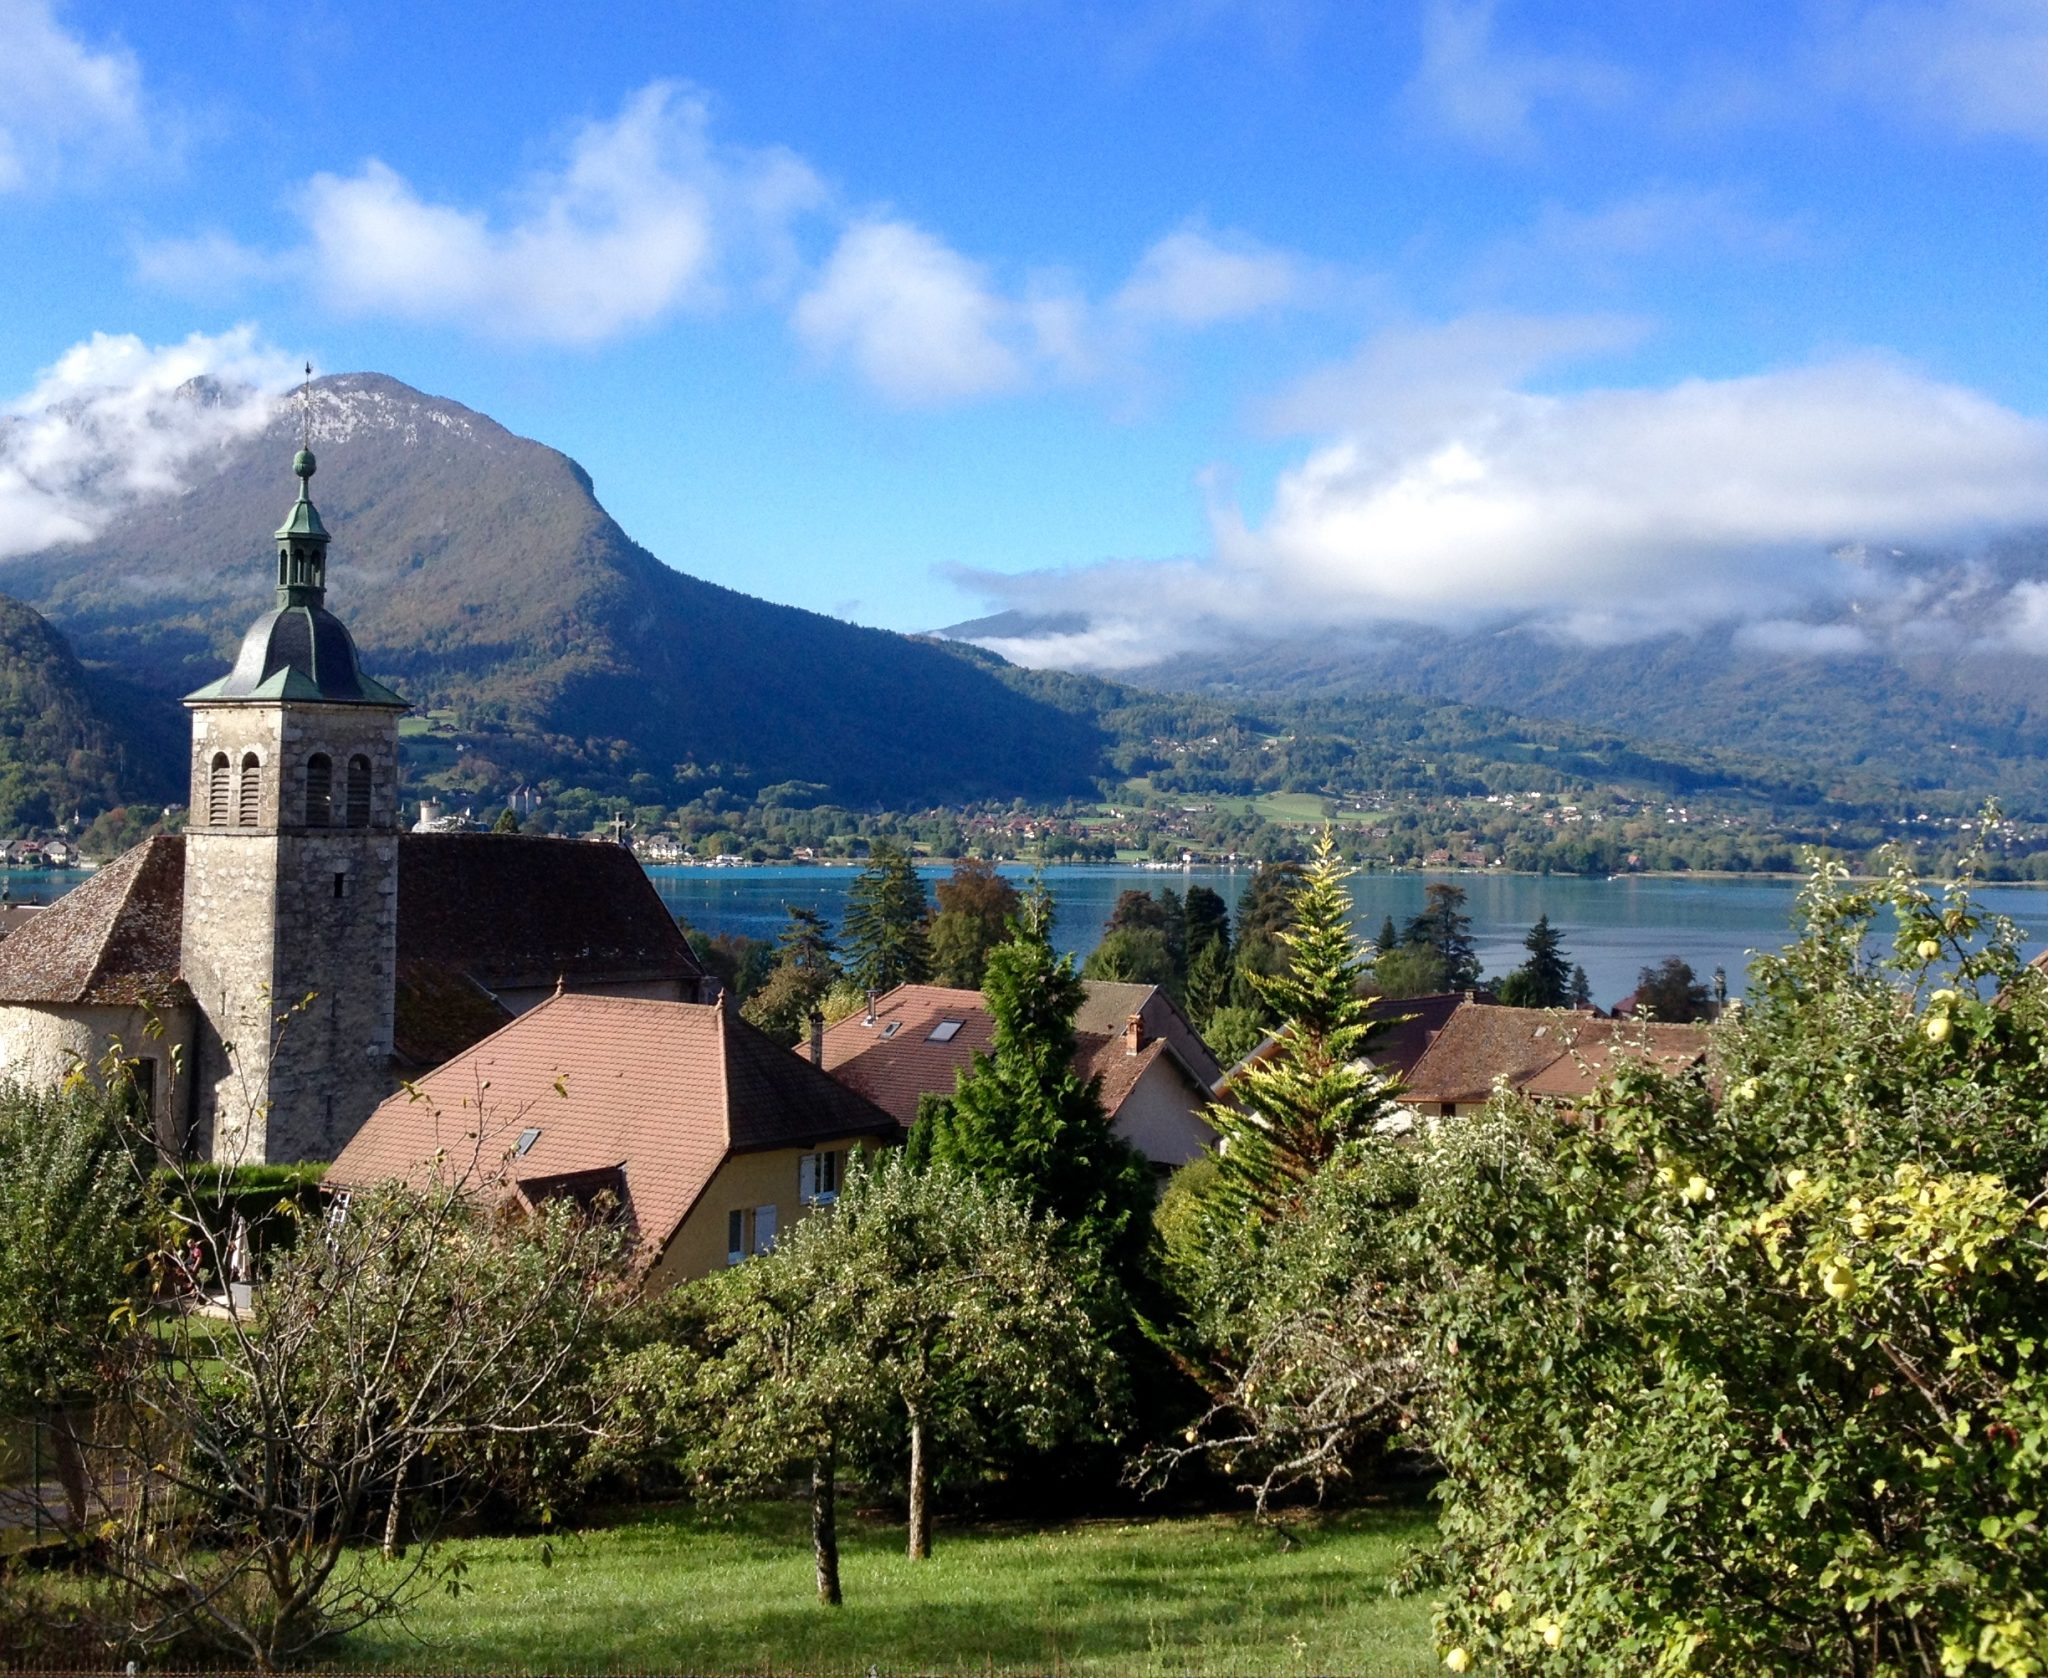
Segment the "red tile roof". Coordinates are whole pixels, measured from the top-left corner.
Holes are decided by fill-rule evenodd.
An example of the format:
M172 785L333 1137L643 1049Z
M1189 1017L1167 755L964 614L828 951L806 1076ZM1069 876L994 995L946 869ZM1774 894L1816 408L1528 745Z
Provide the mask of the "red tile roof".
M950 1095L975 1054L992 1048L995 1023L979 991L926 985L902 985L877 998L872 1025L863 1009L826 1028L823 1065L833 1076L874 1101L907 1126L915 1121L919 1097L927 1093ZM1180 1054L1170 1035L1149 1036L1138 1055L1128 1054L1124 1029L1129 1013L1140 1011L1152 986L1119 984L1103 987L1117 993L1095 1010L1098 1018L1114 1020L1114 1032L1076 1032L1075 1066L1085 1076L1101 1075L1103 1110L1113 1120L1147 1068L1163 1055L1176 1059L1185 1077L1205 1097L1209 1087ZM959 1029L946 1041L932 1041L932 1031L945 1021L959 1021ZM808 1043L799 1045L798 1054L808 1057Z
M135 846L0 941L0 1002L160 1006L189 999L179 978L182 924L183 846L181 838L158 835Z
M967 1069L975 1053L991 1048L994 1023L979 991L924 985L901 985L878 998L872 1022L862 1009L826 1028L823 1066L834 1078L878 1105L907 1127L915 1121L918 1097L927 1092L951 1094L958 1072ZM931 1041L932 1030L948 1019L961 1024L948 1041ZM807 1043L797 1053L808 1057Z
M543 1003L378 1107L328 1170L326 1184L342 1188L442 1174L488 1191L542 1193L554 1185L591 1182L615 1170L624 1184L627 1212L651 1253L665 1246L730 1153L900 1135L887 1113L767 1039L729 1007L567 993Z
M1694 1063L1704 1055L1709 1035L1703 1026L1650 1025L1571 1014L1470 1003L1455 1009L1408 1075L1406 1100L1423 1103L1466 1104L1486 1101L1498 1082L1539 1095L1570 1099L1590 1093L1615 1059L1629 1057L1647 1058L1673 1069Z

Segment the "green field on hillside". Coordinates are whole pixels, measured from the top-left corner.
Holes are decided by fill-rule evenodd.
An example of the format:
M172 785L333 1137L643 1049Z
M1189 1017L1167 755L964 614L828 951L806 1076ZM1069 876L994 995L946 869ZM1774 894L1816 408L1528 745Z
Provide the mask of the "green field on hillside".
M1426 1598L1391 1598L1386 1583L1408 1548L1431 1537L1430 1515L1414 1506L1291 1521L1282 1533L1233 1515L1095 1522L1051 1527L941 1527L933 1558L918 1564L905 1559L901 1526L870 1520L845 1521L842 1609L816 1604L803 1510L793 1505L753 1505L728 1516L691 1508L647 1512L553 1541L549 1566L537 1538L466 1542L461 1594L428 1596L403 1625L380 1625L349 1638L332 1664L453 1673L466 1671L776 1673L1144 1674L1337 1672L1405 1678L1437 1671Z

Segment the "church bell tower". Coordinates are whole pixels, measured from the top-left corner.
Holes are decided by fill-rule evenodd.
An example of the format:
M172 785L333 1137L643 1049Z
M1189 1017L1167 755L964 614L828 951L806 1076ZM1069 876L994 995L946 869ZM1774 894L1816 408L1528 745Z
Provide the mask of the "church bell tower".
M299 496L278 532L276 604L249 629L230 673L186 698L192 718L190 818L185 841L183 969L201 1015L198 1049L199 1145L221 1164L330 1159L391 1089L397 907L397 721L409 703L364 675L350 632L325 606L328 534L309 496L315 456L303 447L293 461Z

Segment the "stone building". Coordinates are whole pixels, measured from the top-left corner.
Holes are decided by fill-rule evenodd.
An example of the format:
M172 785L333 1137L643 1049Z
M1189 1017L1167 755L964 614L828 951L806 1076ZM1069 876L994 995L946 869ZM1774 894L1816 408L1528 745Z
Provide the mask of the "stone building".
M683 1001L699 999L706 977L636 861L621 847L504 835L399 833L397 724L408 703L366 675L346 626L325 607L328 535L309 497L315 459L303 449L293 462L300 495L277 534L277 603L250 628L230 672L192 695L189 828L134 848L0 943L0 1076L48 1083L119 1048L150 1107L161 1146L230 1163L331 1159L400 1080L456 1055L558 989Z

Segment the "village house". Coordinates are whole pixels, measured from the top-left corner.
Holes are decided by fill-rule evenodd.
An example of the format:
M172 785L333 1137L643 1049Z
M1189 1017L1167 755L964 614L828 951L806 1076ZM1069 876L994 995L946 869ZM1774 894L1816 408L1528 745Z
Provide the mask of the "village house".
M189 824L182 835L145 840L0 942L0 1075L48 1084L118 1048L131 1062L163 1149L229 1164L331 1159L403 1076L437 1065L564 987L577 992L696 1001L709 982L633 856L621 847L482 833L399 833L397 723L408 702L365 675L347 628L324 606L328 535L308 494L315 459L303 449L292 463L300 495L277 534L276 604L250 627L230 672L185 699L191 720Z
M1453 1010L1405 1076L1404 1106L1419 1116L1465 1116L1481 1110L1499 1087L1540 1099L1572 1104L1590 1095L1615 1063L1636 1059L1673 1073L1702 1063L1709 1038L1706 1027L1601 1018L1587 1013L1562 1013L1469 1002Z
M705 1004L562 993L543 1002L380 1105L349 1141L323 1181L342 1198L378 1182L437 1180L530 1207L561 1197L616 1212L634 1235L640 1273L651 1290L701 1276L768 1250L779 1232L835 1198L851 1152L900 1143L903 1130L886 1111L758 1032L726 1000Z
M1156 986L1090 980L1076 1018L1076 1069L1085 1077L1100 1077L1102 1103L1113 1130L1164 1174L1197 1157L1216 1136L1203 1115L1222 1074L1212 1054L1164 990ZM834 1078L873 1101L907 1128L915 1121L919 1099L926 1094L949 1095L976 1053L991 1049L995 1023L979 991L928 985L903 985L876 997L872 1004L815 1033L805 1053Z

